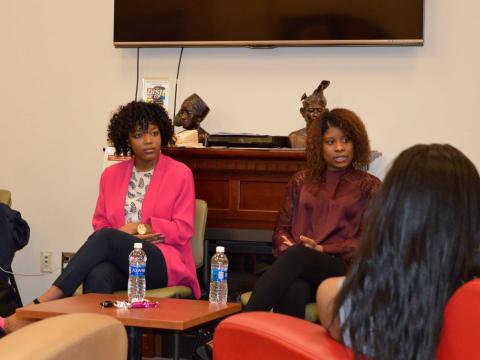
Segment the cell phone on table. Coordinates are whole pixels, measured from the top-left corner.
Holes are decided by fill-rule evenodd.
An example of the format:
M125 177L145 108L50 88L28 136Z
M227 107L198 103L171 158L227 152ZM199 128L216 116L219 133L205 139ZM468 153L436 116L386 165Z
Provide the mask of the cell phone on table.
M100 304L102 308L113 307L114 305L114 303L113 302L109 300L104 300L106 301L101 301Z

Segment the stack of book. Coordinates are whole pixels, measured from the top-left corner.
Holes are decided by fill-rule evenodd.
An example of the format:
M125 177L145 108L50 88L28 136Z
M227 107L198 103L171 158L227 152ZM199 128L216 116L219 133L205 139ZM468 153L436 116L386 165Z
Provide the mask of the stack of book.
M196 130L186 130L176 134L176 139L177 139L175 144L176 146L185 147L203 147L203 146L199 141L198 131Z

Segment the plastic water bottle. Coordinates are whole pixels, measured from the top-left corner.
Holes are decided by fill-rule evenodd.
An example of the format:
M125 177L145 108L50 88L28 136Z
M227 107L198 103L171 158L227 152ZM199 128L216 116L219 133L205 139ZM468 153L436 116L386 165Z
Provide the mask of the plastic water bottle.
M145 299L146 283L145 277L147 256L146 255L142 248L142 243L134 243L134 247L133 251L129 254L129 268L128 291L128 300L130 303L142 301Z
M211 267L210 286L209 301L212 303L224 304L227 302L228 290L228 266L229 262L225 254L225 249L221 246L217 246L216 251L211 260Z

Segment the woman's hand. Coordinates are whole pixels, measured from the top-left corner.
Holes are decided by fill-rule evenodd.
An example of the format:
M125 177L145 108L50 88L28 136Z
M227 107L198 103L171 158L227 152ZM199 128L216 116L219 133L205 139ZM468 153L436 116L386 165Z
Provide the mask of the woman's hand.
M301 235L300 238L301 241L304 246L308 247L320 252L323 252L323 246L316 243L317 242L313 239L303 235Z
M147 241L153 244L164 242L165 238L164 234L158 233L152 233L152 228L150 224L144 224L147 230L147 233L142 235L137 233L137 229L139 224L141 223L137 222L131 222L133 223L128 223L122 226L119 230L129 234L133 235L139 239Z
M140 223L136 222L131 222L133 223L128 223L119 228L118 230L122 231L129 234L133 235L137 234L137 228Z
M159 233L148 233L150 234L139 235L141 234L134 235L139 239L147 241L153 244L164 242L165 238L165 237L163 234Z
M287 248L294 245L294 241L293 243L286 235L281 236L282 240L283 238L282 244L286 246Z
M136 235L144 236L148 235L152 235L152 228L151 224L142 224L144 225L146 229L146 233L142 235L138 234L138 226L142 223L138 222L132 222L126 224L119 228L119 230L138 237L142 238ZM156 233L155 235L159 235L164 236L161 234Z

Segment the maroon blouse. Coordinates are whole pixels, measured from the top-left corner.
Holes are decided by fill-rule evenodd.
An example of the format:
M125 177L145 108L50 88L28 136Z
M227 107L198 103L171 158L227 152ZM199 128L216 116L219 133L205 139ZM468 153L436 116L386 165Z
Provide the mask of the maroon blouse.
M295 243L300 243L300 234L315 239L317 243L322 245L324 252L337 256L347 262L352 258L358 246L358 242L361 231L361 224L364 213L373 195L380 185L380 179L366 172L349 168L344 170L336 171L327 171L321 180L309 180L305 170L296 173L288 183L287 192L282 207L280 208L272 239L274 253L276 257L288 248L283 242L282 235L286 237Z

